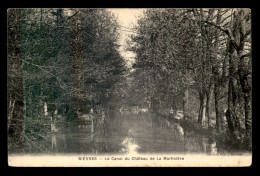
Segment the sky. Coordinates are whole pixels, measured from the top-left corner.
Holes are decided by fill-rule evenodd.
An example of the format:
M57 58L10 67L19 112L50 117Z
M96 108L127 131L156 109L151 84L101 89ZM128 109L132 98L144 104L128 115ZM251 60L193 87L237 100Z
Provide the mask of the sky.
M130 28L130 29L137 24L138 19L142 16L143 12L145 9L137 8L117 8L113 9L107 9L109 10L113 13L114 13L118 20L119 25L123 27L120 29ZM120 30L120 35L119 44L121 45L120 48L120 53L124 58L127 62L127 65L130 66L134 61L134 53L130 52L126 52L125 49L127 38L128 35L130 34L134 34L134 33Z

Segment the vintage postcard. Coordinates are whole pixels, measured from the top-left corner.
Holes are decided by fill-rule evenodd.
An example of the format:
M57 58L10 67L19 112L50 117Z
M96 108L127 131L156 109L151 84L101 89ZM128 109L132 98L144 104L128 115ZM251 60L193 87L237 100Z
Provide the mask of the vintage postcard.
M11 8L7 10L7 65L8 147L8 165L18 167L185 167L249 167L252 163L252 73L251 40L251 10L243 8L132 8Z

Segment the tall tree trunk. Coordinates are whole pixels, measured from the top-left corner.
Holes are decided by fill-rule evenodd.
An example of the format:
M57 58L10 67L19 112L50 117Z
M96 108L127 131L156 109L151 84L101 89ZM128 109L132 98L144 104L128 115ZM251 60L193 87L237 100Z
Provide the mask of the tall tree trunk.
M220 75L219 71L220 65L218 64L218 60L219 42L220 31L219 29L215 29L215 44L213 44L213 50L215 51L213 59L215 61L212 63L212 67L214 90L215 105L216 123L216 131L219 132L222 130L222 118L221 111L219 106L220 94L221 89L220 85L223 85L222 79L220 79ZM222 11L222 9L220 7L217 11L217 15L216 24L219 25L220 25L222 17L221 13ZM223 69L222 73L224 74L225 77L225 60L227 59L224 59L223 64Z
M183 102L183 111L184 121L186 119L187 115L188 111L187 113L187 109L188 97L189 93L187 88L186 87L184 91Z
M201 122L202 126L205 122L206 120L206 97L204 97L203 102L202 116L202 124Z
M85 52L83 48L84 41L84 37L83 32L81 28L83 22L82 19L82 15L83 14L79 13L71 20L71 25L72 29L71 33L72 41L72 51L73 57L72 61L73 73L73 87L74 89L73 98L74 112L75 118L77 118L77 113L86 113L86 108L85 104L86 104L82 99L82 95L86 94L84 87L84 62Z
M219 97L220 99L219 95L220 91L219 86L216 82L214 85L215 104L216 120L216 128L217 132L220 132L222 129L221 111L219 105Z
M244 100L244 104L245 120L246 135L250 135L251 131L251 97L251 87L248 78L248 74L244 68L246 67L243 65L242 64L238 70L239 77L240 81L240 83L242 90ZM239 61L242 63L245 62L241 59L243 61Z
M7 15L8 19L8 75L11 74L13 75L8 78L8 91L13 91L7 93L11 94L11 98L15 101L14 107L14 111L12 112L12 116L10 116L10 124L8 132L9 137L13 138L16 143L22 147L24 143L24 139L25 127L24 122L25 116L24 105L23 74L23 68L21 54L21 48L20 13L20 9L8 9Z
M246 134L247 136L251 136L251 103L250 101L251 99L249 94L245 94L244 97L244 102L245 100L244 104L245 108L244 106L245 110L245 122Z
M248 82L247 77L243 69L244 67L245 69L242 54L244 52L245 40L245 32L244 15L244 11L242 10L238 10L234 15L234 21L232 25L232 33L229 29L229 36L230 40L229 49L229 84L229 92L227 117L229 121L229 127L233 124L234 128L234 131L238 131L239 136L240 134L240 129L241 127L239 118L236 113L237 98L239 94L238 93L236 89L238 88L238 83L235 78L235 76L238 76L243 95L244 95L244 103L246 104L250 104L249 96L250 97L248 93L250 89L248 86L249 85L245 82ZM248 115L251 113L248 110L248 105L244 105L245 110L245 114L246 124L247 128L249 128L249 119Z
M210 111L211 97L211 90L210 88L207 94L206 92L206 111L205 109L206 113L206 117L208 125L208 129L210 126Z
M236 109L237 103L237 91L236 89L237 85L234 77L235 75L235 66L234 62L235 56L234 58L234 53L230 55L229 70L229 76L228 101L228 108L226 114L227 121L229 130L230 133L234 135L235 133L240 134L240 123L239 119L237 115Z
M202 117L203 103L203 98L200 94L200 99L199 97L200 103L198 117L198 124L201 124L202 122Z
M244 18L244 12L242 11L239 17L239 32L240 38L239 36L240 42L239 46L237 50L237 54L239 59L238 70L239 79L241 88L242 88L242 92L244 100L245 123L246 133L246 135L250 135L251 133L251 90L252 90L249 79L250 71L250 65L248 65L246 60L250 57L248 53L248 55L243 55L245 45L246 31L245 23Z
M204 121L205 123L206 115L206 97L204 93L203 93L201 94L200 95L200 107L199 111L198 124L203 125Z

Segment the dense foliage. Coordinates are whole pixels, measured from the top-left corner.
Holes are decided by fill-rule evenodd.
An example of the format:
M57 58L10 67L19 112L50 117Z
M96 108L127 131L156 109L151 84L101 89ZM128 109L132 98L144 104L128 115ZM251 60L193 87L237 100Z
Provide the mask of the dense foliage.
M125 70L124 61L118 51L117 38L118 40L117 23L115 17L108 11L104 9L10 9L8 12L9 31L12 29L12 23L16 22L15 27L18 31L13 34L8 31L10 37L9 44L10 48L8 52L8 81L9 85L8 90L9 94L8 103L11 107L16 99L15 95L24 97L20 98L24 104L14 104L14 110L9 112L10 126L14 126L13 130L17 133L16 139L20 141L26 141L26 144L31 145L46 138L46 134L50 132L50 125L54 120L56 125L65 125L65 122L71 121L78 117L77 114L82 113L89 113L91 108L97 111L102 107L107 107L112 105L107 103L114 97L113 93L116 86L123 78L122 76ZM10 47L13 45L20 48L16 56L16 62L19 62L20 66L13 69L12 55L16 50ZM13 90L17 83L14 80L13 72L19 74L21 90ZM17 122L13 120L20 118L24 127L25 132L17 128ZM17 115L16 110L18 106L25 111ZM14 136L9 129L9 136L11 140ZM20 39L12 40L15 35L19 35ZM25 139L21 136L25 133Z
M150 105L152 109L158 112L169 112L169 108L183 111L185 120L192 123L197 123L205 128L215 128L217 132L230 134L234 140L243 138L250 139L251 135L251 95L252 89L251 70L251 13L249 9L148 9L138 23L134 29L138 34L132 36L132 45L128 48L137 55L131 82L133 88L130 92L135 91L134 95L142 92L142 96L147 97L140 100L139 105L146 103Z

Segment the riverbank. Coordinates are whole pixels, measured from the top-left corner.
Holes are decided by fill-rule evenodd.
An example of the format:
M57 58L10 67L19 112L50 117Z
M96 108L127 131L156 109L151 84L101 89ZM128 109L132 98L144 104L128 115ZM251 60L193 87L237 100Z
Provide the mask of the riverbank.
M209 138L212 140L216 141L219 147L223 150L238 152L245 151L243 152L248 152L252 150L252 139L247 137L246 137L244 133L241 133L241 135L237 137L235 137L229 134L228 131L224 130L220 132L217 132L215 128L211 127L203 126L197 123L197 121L190 119L197 119L195 118L189 118L187 117L179 120L175 119L173 114L164 114L158 113L156 114L163 118L167 121L172 124L177 123L182 127L185 134L186 135L198 135Z

